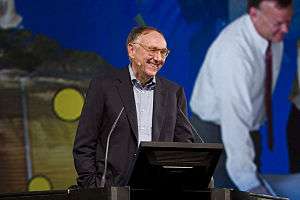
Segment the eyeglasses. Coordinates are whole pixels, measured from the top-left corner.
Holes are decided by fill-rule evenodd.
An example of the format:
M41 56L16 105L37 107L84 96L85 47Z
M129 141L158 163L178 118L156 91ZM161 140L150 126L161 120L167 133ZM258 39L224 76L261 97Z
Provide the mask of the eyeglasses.
M170 52L170 50L166 48L160 49L152 47L149 47L141 43L133 43L131 44L135 44L139 45L145 50L152 55L159 53L164 60L169 54Z

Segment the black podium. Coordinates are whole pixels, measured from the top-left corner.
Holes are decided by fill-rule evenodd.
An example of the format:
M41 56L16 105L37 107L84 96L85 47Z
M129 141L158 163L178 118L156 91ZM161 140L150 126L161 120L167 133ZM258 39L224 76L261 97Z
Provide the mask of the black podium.
M200 190L208 188L210 182L220 156L223 151L223 144L201 143L189 143L167 142L141 142L134 165L133 166L129 175L128 184L131 188L138 189L172 190L180 191L181 190Z
M187 199L222 200L256 200L279 199L287 199L285 198L278 198L266 195L260 195L226 189L208 188L220 156L223 151L223 144L205 143L179 143L173 142L169 143L163 142L141 142L136 160L131 171L128 182L129 187L130 200L174 199L172 200Z

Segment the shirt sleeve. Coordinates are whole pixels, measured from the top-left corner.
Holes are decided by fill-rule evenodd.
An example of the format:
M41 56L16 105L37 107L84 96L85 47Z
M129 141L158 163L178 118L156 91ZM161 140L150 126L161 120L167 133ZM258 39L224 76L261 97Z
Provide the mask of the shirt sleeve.
M224 144L226 155L227 155L226 166L228 173L232 180L240 190L245 191L260 185L260 183L257 177L257 168L254 162L255 152L253 142L249 133L253 124L253 106L250 93L251 89L255 80L253 80L253 71L249 59L242 53L242 49L236 48L230 48L235 50L223 51L215 61L216 62L213 66L218 67L214 81L216 84L219 100L220 120L223 144Z

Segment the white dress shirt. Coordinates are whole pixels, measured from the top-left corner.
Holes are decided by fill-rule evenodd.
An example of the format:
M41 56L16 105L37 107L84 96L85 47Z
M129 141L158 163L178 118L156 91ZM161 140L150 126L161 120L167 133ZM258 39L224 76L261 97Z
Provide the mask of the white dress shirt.
M143 87L140 83L136 78L133 72L131 65L129 65L129 71L132 83L133 83L133 87L135 102L137 114L138 130L138 143L139 145L141 141L151 141L152 139L152 123L153 107L154 89L156 80L155 77L147 84Z
M257 168L254 162L255 154L254 146L251 138L249 132L253 130L258 130L264 121L265 117L264 100L265 58L265 52L267 48L268 42L258 34L248 14L246 14L237 19L225 28L213 43L209 49L201 69L196 80L192 95L190 104L192 111L202 119L206 121L212 122L221 126L222 137L227 157L226 166L229 176L239 189L245 191L257 186L260 184L256 176ZM282 56L283 47L282 43L272 43L273 63L273 89L279 73Z

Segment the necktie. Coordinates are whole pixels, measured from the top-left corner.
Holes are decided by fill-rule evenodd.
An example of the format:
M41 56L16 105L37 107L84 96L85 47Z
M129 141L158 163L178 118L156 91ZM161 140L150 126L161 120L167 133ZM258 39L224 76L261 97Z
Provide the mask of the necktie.
M270 150L272 150L273 146L273 135L272 116L272 55L271 42L269 41L265 56L266 71L265 80L265 108L267 119L268 139L268 145Z

